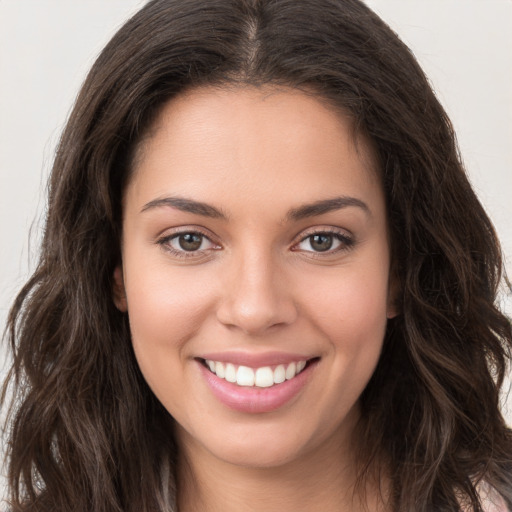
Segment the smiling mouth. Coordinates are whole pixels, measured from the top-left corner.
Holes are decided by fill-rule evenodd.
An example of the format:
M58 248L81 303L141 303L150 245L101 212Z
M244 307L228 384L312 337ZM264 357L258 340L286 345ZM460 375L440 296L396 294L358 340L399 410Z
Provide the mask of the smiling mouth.
M301 373L312 363L318 360L319 358L308 359L284 364L256 368L206 359L200 359L201 362L208 370L219 378L242 387L249 387L268 388L282 383L286 381L291 380Z

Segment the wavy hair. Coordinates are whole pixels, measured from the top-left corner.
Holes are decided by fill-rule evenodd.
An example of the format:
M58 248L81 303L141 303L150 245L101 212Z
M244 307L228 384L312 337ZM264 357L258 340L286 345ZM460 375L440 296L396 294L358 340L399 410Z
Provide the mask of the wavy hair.
M142 378L132 350L127 316L118 311L112 301L113 271L120 259L121 197L138 146L164 103L181 91L205 85L250 85L275 84L307 89L352 116L356 131L370 139L378 156L388 209L394 273L400 283L397 301L400 314L388 324L380 363L362 396L360 480L365 481L384 457L392 481L391 498L395 512L456 511L461 503L474 512L483 511L476 487L482 480L495 489L512 509L512 436L499 411L499 395L512 349L512 325L495 305L503 268L498 240L491 223L470 186L459 157L453 127L412 54L387 25L359 0L152 0L133 16L106 46L87 76L59 143L50 181L47 220L37 269L17 297L9 314L7 336L14 362L6 385L14 389L8 432L10 502L13 511L142 512L173 510L177 451L172 439L170 418Z

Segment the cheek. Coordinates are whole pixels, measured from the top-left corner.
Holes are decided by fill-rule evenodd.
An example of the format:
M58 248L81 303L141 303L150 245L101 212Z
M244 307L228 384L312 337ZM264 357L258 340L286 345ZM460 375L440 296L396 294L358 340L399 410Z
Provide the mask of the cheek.
M156 268L146 264L132 269L126 276L126 291L128 302L128 310L133 347L140 367L150 385L159 376L158 365L165 365L163 375L168 375L174 365L180 365L190 354L192 348L188 342L193 338L202 324L212 301L211 289L199 273L173 272L160 265Z
M371 269L358 264L358 268L342 268L321 279L308 279L304 286L308 291L311 301L319 312L324 311L321 317L327 319L331 318L334 325L351 324L362 328L373 319L386 318L387 310L388 284L387 272L385 268Z
M342 364L347 367L354 363L354 368L361 368L362 373L372 371L378 359L384 338L387 321L388 275L386 262L376 264L360 265L339 269L331 275L329 279L308 279L304 286L310 298L308 302L308 315L315 322L317 329L321 331L329 341L330 349L337 355L337 364Z

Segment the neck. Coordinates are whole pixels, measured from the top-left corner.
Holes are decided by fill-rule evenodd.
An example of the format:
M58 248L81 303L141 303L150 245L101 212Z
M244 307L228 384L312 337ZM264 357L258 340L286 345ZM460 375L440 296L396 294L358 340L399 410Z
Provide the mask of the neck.
M193 512L199 510L206 512L238 512L242 510L250 512L267 512L272 509L287 512L302 510L310 512L360 512L364 511L385 512L379 489L382 483L367 484L362 496L356 485L357 469L352 442L342 446L335 438L325 443L318 449L303 455L301 459L271 467L253 467L234 465L217 458L205 450L197 457L187 453L186 442L182 447L179 467L178 502L180 512Z

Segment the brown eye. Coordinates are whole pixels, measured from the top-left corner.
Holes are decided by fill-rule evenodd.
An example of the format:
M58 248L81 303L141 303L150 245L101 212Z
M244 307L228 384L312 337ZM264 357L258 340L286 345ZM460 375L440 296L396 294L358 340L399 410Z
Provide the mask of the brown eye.
M320 252L324 252L332 248L333 242L333 236L326 234L318 234L310 237L310 244L313 250Z
M183 231L160 238L157 242L164 250L172 256L178 258L195 258L195 259L207 257L212 251L222 249L219 245L212 242L208 236L198 231Z
M317 232L304 237L297 246L295 250L312 253L325 253L332 254L342 250L349 250L354 244L354 240L349 236L341 232Z
M183 231L183 232L164 237L158 241L158 244L174 255L181 257L202 255L206 251L218 248L207 236L199 232L189 231Z
M178 236L177 239L180 249L187 251L195 251L200 249L203 240L203 236L195 233L186 233Z

